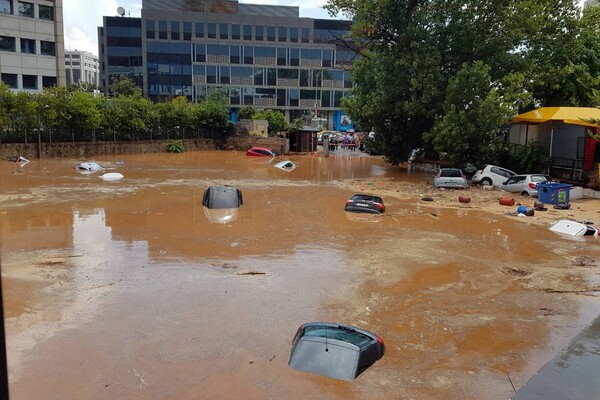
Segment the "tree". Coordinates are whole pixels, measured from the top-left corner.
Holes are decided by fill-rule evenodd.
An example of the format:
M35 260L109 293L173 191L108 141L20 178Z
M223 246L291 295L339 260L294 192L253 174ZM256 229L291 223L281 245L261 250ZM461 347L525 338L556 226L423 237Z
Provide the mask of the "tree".
M11 120L11 114L13 110L15 99L15 94L11 91L7 85L0 81L0 132L4 131L9 125Z
M288 126L287 122L283 113L279 111L273 110L264 110L258 112L254 114L253 119L267 120L269 124L268 129L268 134L270 137L274 137L280 132L287 130Z
M132 79L124 75L121 75L117 78L112 78L111 86L110 88L112 96L142 96L142 91L135 83Z
M411 148L425 147L429 153L442 152L447 159L475 161L482 157L495 157L474 140L463 143L454 143L472 135L490 139L492 130L496 130L506 120L508 110L517 115L517 106L522 108L565 101L569 104L585 104L588 88L594 88L593 75L576 56L583 39L578 39L579 29L578 11L573 1L555 0L518 0L508 3L502 0L437 0L425 2L406 0L371 2L359 0L329 0L326 7L333 15L341 12L353 20L352 30L355 42L364 45L360 50L362 58L353 64L352 75L355 86L352 96L345 98L341 106L355 120L361 120L365 126L372 126L383 148L386 159L394 164L406 160ZM468 90L469 83L464 79L471 74L479 80L476 87L461 94L459 104L452 104L452 96L457 96L457 86ZM522 96L499 85L514 84L519 80ZM480 121L487 111L499 119L492 124L491 117ZM506 109L506 103L517 98L512 110ZM467 132L459 133L460 127L465 122ZM475 130L483 128L486 132L475 135Z
M246 106L239 111L238 116L238 120L247 119L252 119L256 112L254 108L251 106Z
M226 131L229 118L228 103L227 96L221 92L216 92L209 95L199 102L194 105L193 114L195 127L199 129L215 129L222 132Z

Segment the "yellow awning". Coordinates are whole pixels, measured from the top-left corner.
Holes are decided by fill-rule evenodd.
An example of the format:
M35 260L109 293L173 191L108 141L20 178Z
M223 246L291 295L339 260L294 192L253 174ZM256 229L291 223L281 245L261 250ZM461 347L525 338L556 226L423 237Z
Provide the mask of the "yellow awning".
M597 125L583 121L582 119L600 119L600 109L596 108L576 107L544 107L542 108L518 115L517 117L513 118L512 123L541 123L553 120L560 120L568 124L597 127Z

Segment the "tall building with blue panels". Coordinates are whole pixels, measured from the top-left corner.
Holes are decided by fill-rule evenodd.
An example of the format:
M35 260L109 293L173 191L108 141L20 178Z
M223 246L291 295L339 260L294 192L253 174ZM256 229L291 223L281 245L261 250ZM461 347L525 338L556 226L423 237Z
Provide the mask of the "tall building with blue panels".
M141 18L104 17L104 27L99 28L100 53L103 84L107 89L113 77L124 74L133 78L147 96L154 100L166 99L176 96L185 96L195 101L215 91L224 91L228 96L233 120L241 107L252 106L257 109L280 109L290 121L302 116L315 115L325 120L329 129L348 130L352 125L340 109L342 97L349 95L352 86L349 70L356 54L350 47L348 39L350 21L299 18L299 7L241 4L236 0L143 0Z

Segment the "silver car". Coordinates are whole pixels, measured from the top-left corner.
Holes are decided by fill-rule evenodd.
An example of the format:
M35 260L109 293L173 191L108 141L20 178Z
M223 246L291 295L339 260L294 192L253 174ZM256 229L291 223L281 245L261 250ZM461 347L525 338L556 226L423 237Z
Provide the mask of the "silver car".
M499 184L499 189L509 192L521 194L523 196L529 196L538 197L538 191L537 187L539 183L554 182L553 178L547 175L539 174L524 174L522 175L516 175L511 177L500 185Z
M464 189L468 187L468 183L466 177L460 169L456 168L442 168L434 178L434 186L437 188L460 188Z

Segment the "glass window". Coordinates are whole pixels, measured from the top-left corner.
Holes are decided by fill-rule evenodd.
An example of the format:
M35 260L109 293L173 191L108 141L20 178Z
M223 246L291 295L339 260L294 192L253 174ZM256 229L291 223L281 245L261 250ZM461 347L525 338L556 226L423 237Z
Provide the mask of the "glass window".
M290 104L288 104L292 107L297 107L299 104L299 90L297 89L289 89L289 100Z
M206 45L204 44L196 44L195 47L195 61L198 62L206 62Z
M279 65L283 66L287 65L287 49L285 48L277 48L277 65Z
M200 38L204 37L204 23L195 23L195 37L199 37Z
M276 86L277 84L277 69L270 68L268 69L267 70L267 85L272 86Z
M262 68L255 68L254 71L254 84L257 85L261 86L264 85L264 69Z
M240 64L241 61L240 54L241 49L240 46L230 46L230 63L233 64Z
M254 64L254 48L251 46L244 46L243 50L244 52L244 64Z
M38 5L38 15L40 19L53 21L54 19L54 9L52 6L40 5L42 4Z
M33 4L31 3L18 1L18 7L19 15L21 16L30 17L34 18L34 11Z
M264 27L262 26L255 26L255 40L258 41L264 41Z
M302 43L309 43L310 41L310 29L308 28L302 28L301 31L301 35L302 35L301 39Z
M243 88L243 91L244 105L253 105L254 103L254 88Z
M241 28L239 24L233 24L231 27L232 33L231 31L231 36L233 40L240 40L241 30Z
M290 49L290 66L299 66L300 64L300 49L295 48L291 48L293 49Z
M241 92L240 88L230 88L230 104L234 105L238 105L241 104Z
M271 26L268 26L267 29L267 41L275 41L275 27Z
M304 87L308 87L309 85L309 71L307 70L301 70L300 73L300 86Z
M23 84L23 89L32 89L37 90L37 80L38 80L36 75L24 75L22 76Z
M278 38L279 42L286 42L287 40L287 27L279 27L278 30Z
M320 87L322 86L321 81L322 83L323 71L317 70L313 70L312 73L312 87Z
M255 47L255 56L258 57L271 58L275 58L276 56L276 49L272 47Z
M146 37L150 39L155 39L155 21L153 20L146 20Z
M217 67L215 66L207 66L206 69L206 79L207 83L217 83Z
M192 26L191 22L184 22L183 25L183 39L186 41L191 41L192 35Z
M35 40L33 39L28 39L22 38L20 39L21 45L21 53L35 54Z
M0 13L4 13L11 14L13 13L12 4L12 0L0 0ZM7 75L11 75L13 74L9 74Z
M286 98L287 98L285 89L277 89L276 95L277 101L277 106L286 106Z
M0 51L7 51L14 52L16 51L15 44L15 39L14 37L4 36L0 36Z
M294 43L298 42L298 28L296 28L292 27L291 29L290 27L290 35L289 33L290 38L290 42L294 42Z
M220 56L228 56L230 51L229 46L224 45L220 45L208 44L207 47L207 55Z
M167 39L167 21L159 21L159 39Z
M341 107L341 100L343 96L343 92L341 91L335 91L334 94L334 102L333 107L337 108Z
M13 88L14 89L18 88L18 78L17 74L11 74L3 73L1 74L2 82L9 86L9 88Z
M55 86L57 85L57 79L56 77L44 76L42 78L42 86L43 88Z
M321 102L321 107L331 107L331 91L329 91L325 90L327 91L322 91Z
M229 28L228 24L220 24L219 31L220 35L219 36L220 39L227 40L229 39Z
M322 67L332 67L333 65L333 50L329 50L325 49L323 50Z
M172 21L171 24L171 40L179 40L180 38L180 23L177 21Z
M278 78L281 79L293 79L297 80L299 75L299 70L297 69L278 69ZM308 72L305 70L300 72Z
M207 33L208 33L207 37L212 39L216 39L217 38L216 29L216 24L214 23L208 23L207 26Z
M55 43L53 42L44 41L40 41L40 54L45 55L55 56Z
M194 65L193 68L193 75L200 76L205 76L206 74L206 66L202 65Z
M220 69L220 83L223 84L230 84L230 67L226 66L221 66Z
M243 29L244 40L252 40L252 26L250 25L245 25L244 24Z

